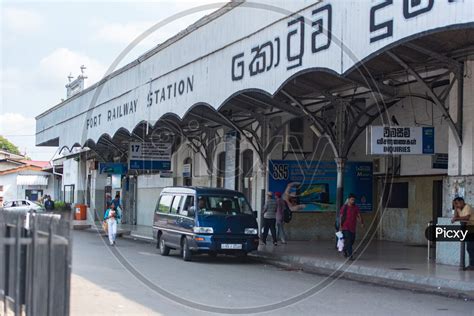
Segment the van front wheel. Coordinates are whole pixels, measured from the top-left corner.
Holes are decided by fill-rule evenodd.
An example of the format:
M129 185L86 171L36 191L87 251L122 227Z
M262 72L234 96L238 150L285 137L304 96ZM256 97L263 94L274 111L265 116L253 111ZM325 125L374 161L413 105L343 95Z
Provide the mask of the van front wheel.
M191 261L192 254L190 248L189 250L189 245L188 241L186 237L183 237L181 243L181 249L182 257L184 261Z
M170 252L170 249L167 245L166 247L165 241L163 237L164 236L160 236L159 241L158 239L160 254L163 256L168 256Z

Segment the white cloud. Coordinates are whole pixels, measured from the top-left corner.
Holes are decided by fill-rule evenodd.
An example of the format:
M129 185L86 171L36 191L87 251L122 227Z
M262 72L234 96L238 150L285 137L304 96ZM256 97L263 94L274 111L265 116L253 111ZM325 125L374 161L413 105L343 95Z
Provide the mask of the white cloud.
M18 90L20 89L20 85L19 84L21 81L21 73L18 69L10 67L6 67L0 70L0 84L3 94L8 90L10 91L14 90Z
M27 117L17 113L4 113L0 115L0 135L5 136L10 141L18 147L21 153L26 153L31 158L35 160L45 160L49 161L53 156L56 151L56 148L46 147L35 147L35 119L32 117Z
M35 118L29 118L17 113L5 113L0 115L0 134L5 135L34 134L35 122Z
M42 16L37 13L33 11L15 8L5 8L2 13L3 18L3 22L7 29L11 31L20 32L31 32L36 31L42 26L44 21Z
M62 85L64 86L67 82L68 75L71 74L75 77L80 73L80 66L84 65L88 68L84 71L88 78L86 81L86 85L92 84L100 80L103 76L106 70L106 68L98 61L84 54L70 50L66 48L58 48L42 59L41 59L39 67L39 73L38 77L46 81L51 84Z

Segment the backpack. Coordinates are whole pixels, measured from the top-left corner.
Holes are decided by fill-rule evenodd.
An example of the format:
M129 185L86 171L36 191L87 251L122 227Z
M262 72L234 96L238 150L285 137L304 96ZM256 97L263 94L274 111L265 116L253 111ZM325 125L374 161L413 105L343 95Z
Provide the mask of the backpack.
M289 223L291 221L292 217L292 213L285 200L284 205L285 205L284 212L284 218L283 218L285 223Z

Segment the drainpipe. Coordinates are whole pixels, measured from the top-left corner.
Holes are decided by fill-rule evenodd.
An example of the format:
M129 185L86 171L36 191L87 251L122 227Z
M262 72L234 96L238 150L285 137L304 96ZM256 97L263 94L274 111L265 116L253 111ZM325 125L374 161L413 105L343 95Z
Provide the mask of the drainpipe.
M456 125L457 131L460 135L462 141L463 117L463 96L464 92L463 89L464 81L463 77L464 73L464 65L462 62L458 70L457 77L457 118ZM463 271L465 268L465 258L466 246L465 242L460 242L460 267ZM458 151L458 176L462 176L462 144L459 144ZM465 223L461 223L461 226L465 226Z

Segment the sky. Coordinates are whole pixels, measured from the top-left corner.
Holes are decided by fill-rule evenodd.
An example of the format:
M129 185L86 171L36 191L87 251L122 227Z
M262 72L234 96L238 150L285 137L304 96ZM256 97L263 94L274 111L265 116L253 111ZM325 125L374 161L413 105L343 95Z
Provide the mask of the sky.
M51 160L57 149L53 147L35 147L35 117L60 102L66 97L66 86L70 74L76 78L80 73L80 66L85 64L86 87L100 80L111 63L130 42L151 26L172 15L195 6L212 3L220 3L224 4L225 0L159 0L143 2L139 1L83 1L79 0L71 1L18 1L0 0L1 63L0 68L1 78L0 133L16 145L33 160ZM157 31L133 49L120 65L126 64L163 41L179 32L203 16L213 11L205 11L182 18Z

